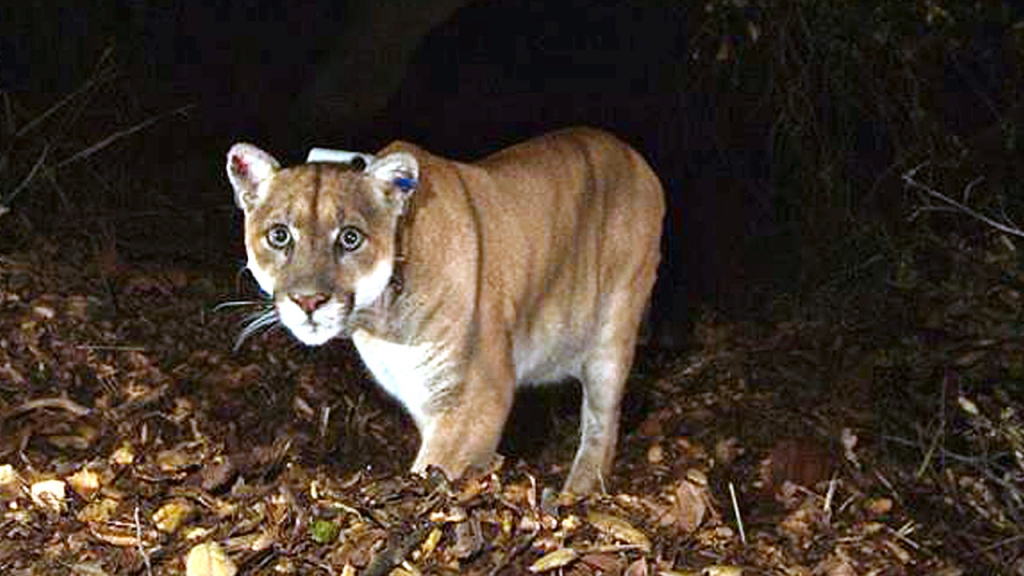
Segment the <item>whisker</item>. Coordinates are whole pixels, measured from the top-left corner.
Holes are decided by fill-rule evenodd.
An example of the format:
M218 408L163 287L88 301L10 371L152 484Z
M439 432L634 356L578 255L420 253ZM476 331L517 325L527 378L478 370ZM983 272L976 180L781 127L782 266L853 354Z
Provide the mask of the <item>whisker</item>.
M271 329L278 325L278 315L272 299L268 298L261 300L239 300L222 302L216 305L213 310L219 312L229 309L246 308L246 307L255 308L253 312L246 314L242 320L243 325L237 337L233 350L237 352L248 338ZM236 288L240 288L241 283L248 269L243 262L236 275Z
M249 337L273 327L277 324L278 318L277 312L275 308L269 308L269 309L251 314L246 319L246 323L240 332L235 344L234 349L236 351L240 348L244 341Z
M241 319L243 324L248 324L252 322L256 321L265 316L272 308L266 308L245 314Z
M244 307L249 306L269 306L273 303L263 300L240 300L236 301L230 301L222 302L213 307L213 311L218 312L228 308Z

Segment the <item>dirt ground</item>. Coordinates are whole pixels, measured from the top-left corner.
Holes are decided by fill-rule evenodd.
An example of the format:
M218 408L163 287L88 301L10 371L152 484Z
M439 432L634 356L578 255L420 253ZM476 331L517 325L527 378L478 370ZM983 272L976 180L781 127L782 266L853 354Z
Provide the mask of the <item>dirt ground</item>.
M245 317L261 308L250 281L230 268L121 263L75 246L73 238L36 238L2 255L0 265L0 574L375 574L774 574L799 575L1024 573L1020 489L1024 472L1019 401L1004 388L1018 387L1024 364L1019 346L1021 277L1008 278L999 250L955 252L965 273L933 282L921 280L858 299L823 296L802 301L780 299L768 319L740 322L702 313L684 350L642 350L629 385L618 462L603 495L574 499L557 494L575 447L577 399L572 386L542 388L522 395L505 435L503 464L459 481L405 475L418 443L415 428L399 407L373 385L347 342L306 350L277 327L234 346Z

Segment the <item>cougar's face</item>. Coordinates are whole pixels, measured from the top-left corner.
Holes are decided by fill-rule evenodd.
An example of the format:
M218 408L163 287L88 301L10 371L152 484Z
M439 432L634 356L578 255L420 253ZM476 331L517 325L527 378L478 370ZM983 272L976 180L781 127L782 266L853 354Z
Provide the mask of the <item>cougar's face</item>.
M394 185L395 174L380 172L382 159L361 171L342 165L314 163L279 170L275 166L262 178L255 163L260 159L244 150L233 157L229 152L228 170L236 189L237 198L245 213L245 240L249 269L263 290L273 297L279 319L299 340L308 345L319 345L337 336L350 334L354 313L376 301L388 287L394 268L397 222L408 190Z
M282 323L301 341L310 345L318 345L345 332L353 310L370 304L383 293L392 275L397 213L378 199L379 195L361 174L324 164L313 164L280 171L267 184L266 200L246 217L246 239L248 266L264 291L272 295Z

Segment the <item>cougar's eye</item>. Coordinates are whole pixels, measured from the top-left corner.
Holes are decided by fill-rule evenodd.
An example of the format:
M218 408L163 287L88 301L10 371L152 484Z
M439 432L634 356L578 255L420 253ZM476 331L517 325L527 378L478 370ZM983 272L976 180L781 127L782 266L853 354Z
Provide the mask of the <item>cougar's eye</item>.
M352 227L344 227L341 231L338 237L338 243L341 249L347 252L351 252L357 250L363 242L364 236L362 232L356 228Z
M280 250L285 248L292 242L292 236L288 227L282 224L279 224L274 226L267 232L266 237L268 243L272 248Z

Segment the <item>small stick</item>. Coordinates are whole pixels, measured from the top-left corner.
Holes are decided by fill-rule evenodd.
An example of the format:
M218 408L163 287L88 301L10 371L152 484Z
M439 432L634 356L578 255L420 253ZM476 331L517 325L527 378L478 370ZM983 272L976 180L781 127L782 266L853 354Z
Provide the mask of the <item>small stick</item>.
M67 398L61 397L56 397L52 398L41 398L29 401L11 408L5 416L0 416L0 421L11 415L41 409L50 408L61 409L71 413L77 416L86 416L90 414L92 410Z
M144 549L140 517L139 507L136 505L134 509L134 519L136 535L136 540L138 552L143 558L146 568L146 574L152 576L152 567L149 556Z
M117 351L140 352L145 352L146 348L141 346L119 345L105 345L79 344L74 347L79 350L98 351Z
M829 482L828 490L826 494L825 500L823 506L823 510L826 514L831 515L831 509L837 485L837 479L835 475L833 475Z
M733 482L730 481L728 485L732 504L740 535L742 544L747 545L747 540L745 535L745 531L739 507Z

